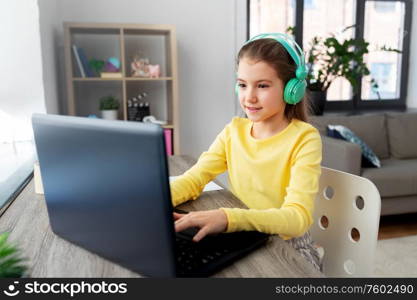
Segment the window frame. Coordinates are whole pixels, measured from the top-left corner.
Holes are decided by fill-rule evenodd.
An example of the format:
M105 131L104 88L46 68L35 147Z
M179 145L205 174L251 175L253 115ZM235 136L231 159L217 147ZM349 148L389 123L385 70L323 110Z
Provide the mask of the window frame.
M326 101L325 111L350 111L373 110L386 110L390 109L399 110L406 110L406 105L409 71L410 41L412 18L412 0L356 0L356 18L355 37L360 38L364 38L365 14L366 1L403 2L405 6L404 25L404 33L402 54L401 61L401 81L400 85L399 98L395 98L379 100L365 100L361 98L362 90L362 77L358 78L358 91L353 96L351 100L338 100ZM299 45L303 45L303 28L304 0L296 0L295 27L295 39ZM250 39L250 6L251 0L247 0L247 39Z

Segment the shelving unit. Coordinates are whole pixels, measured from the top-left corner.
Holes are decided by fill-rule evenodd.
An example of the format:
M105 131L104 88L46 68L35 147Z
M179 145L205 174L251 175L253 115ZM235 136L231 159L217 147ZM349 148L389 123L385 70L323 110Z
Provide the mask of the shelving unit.
M176 35L174 25L119 24L89 23L68 23L64 24L65 40L65 58L68 101L68 114L76 116L87 116L91 114L99 115L99 98L111 94L120 99L119 119L128 121L128 100L140 93L147 92L146 100L150 105L150 112L157 120L163 120L168 123L162 127L172 130L172 149L175 154L180 154L179 139L179 113L177 56ZM121 61L120 70L122 74L122 78L82 77L73 53L72 45L83 49L88 59L95 59L106 60L111 57L116 57ZM149 59L150 64L158 64L161 68L161 76L157 78L132 77L130 65L134 57L138 54Z

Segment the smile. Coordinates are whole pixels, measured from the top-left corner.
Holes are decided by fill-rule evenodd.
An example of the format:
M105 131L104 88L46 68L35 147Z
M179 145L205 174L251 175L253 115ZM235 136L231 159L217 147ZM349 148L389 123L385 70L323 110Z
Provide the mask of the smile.
M251 112L257 112L263 108L261 108L249 107L245 106L248 111Z

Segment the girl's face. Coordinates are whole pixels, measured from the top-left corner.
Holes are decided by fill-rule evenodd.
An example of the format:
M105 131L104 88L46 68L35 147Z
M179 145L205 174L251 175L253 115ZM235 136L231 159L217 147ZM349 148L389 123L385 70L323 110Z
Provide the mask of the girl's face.
M283 118L286 104L283 99L283 83L281 79L279 79L275 71L270 65L263 61L255 61L245 57L240 60L238 68L238 88L240 105L250 120L254 122L268 122Z

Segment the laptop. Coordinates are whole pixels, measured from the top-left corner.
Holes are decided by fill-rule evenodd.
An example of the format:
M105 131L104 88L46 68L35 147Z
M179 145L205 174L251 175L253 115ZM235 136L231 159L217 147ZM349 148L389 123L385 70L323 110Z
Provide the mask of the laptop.
M81 117L39 114L33 114L32 121L35 141L42 177L46 203L51 227L54 233L67 240L142 275L152 277L205 277L211 275L267 242L268 235L257 232L247 232L225 233L207 237L196 243L191 240L197 229L193 228L179 233L175 233L169 182L168 168L163 129L156 124L96 119Z

